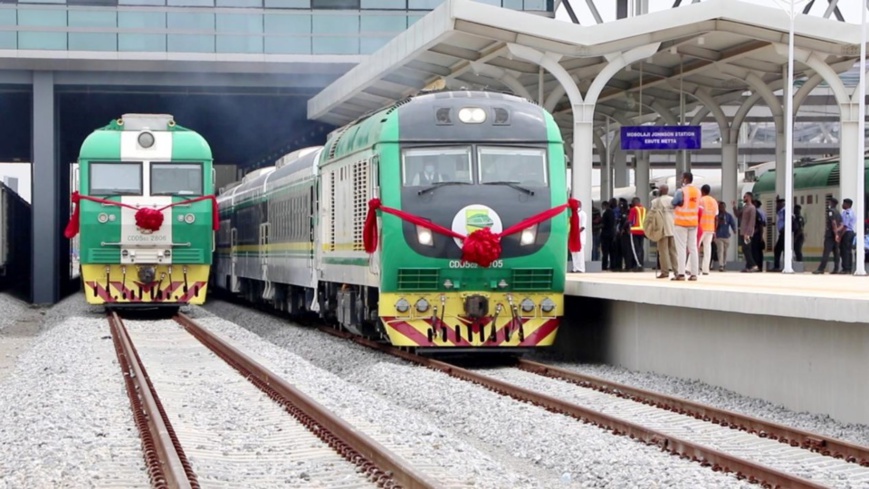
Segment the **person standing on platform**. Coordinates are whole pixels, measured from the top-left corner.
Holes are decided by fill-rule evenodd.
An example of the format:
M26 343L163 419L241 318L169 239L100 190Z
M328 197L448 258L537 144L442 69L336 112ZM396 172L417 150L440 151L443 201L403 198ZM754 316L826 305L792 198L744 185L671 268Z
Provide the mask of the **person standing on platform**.
M824 247L822 258L817 269L812 274L822 274L825 272L830 253L833 252L833 275L839 272L839 254L840 248L839 244L842 227L842 216L836 208L838 201L834 198L830 198L827 203L825 222Z
M636 266L632 263L631 238L629 229L630 227L628 219L629 217L629 210L626 198L619 198L619 218L617 226L618 230L617 239L619 243L621 259L621 263L623 263L624 268L619 267L619 271L628 271Z
M794 252L794 260L797 262L803 262L802 248L805 240L805 235L804 231L805 225L805 218L801 214L801 205L794 205L794 213L792 217L792 231L794 236L793 240Z
M701 198L700 205L702 209L702 214L700 218L701 237L700 242L703 251L702 274L708 276L712 257L712 242L715 236L716 228L716 218L718 214L718 206L717 202L710 194L711 189L708 184L704 184L701 188Z
M685 280L686 258L686 246L691 270L696 273L698 267L697 244L696 235L698 224L698 216L701 194L699 189L693 185L693 176L691 172L683 172L682 177L682 188L677 190L672 203L675 209L674 216L674 238L677 249L677 275L672 280L681 281ZM688 280L697 281L697 276L693 273Z
M621 239L622 232L621 228L623 223L623 215L620 203L617 199L613 198L610 201L610 208L612 209L614 217L612 246L611 251L612 254L610 264L610 270L614 272L620 272L622 269L623 258Z
M736 201L732 202L733 212L740 222L739 230L741 247L746 262L745 267L742 271L751 273L760 271L755 261L751 246L752 237L755 233L755 227L757 220L757 215L755 206L754 206L751 192L746 192L743 197L744 204L741 208L737 208Z
M843 199L843 209L841 213L842 225L842 232L840 240L840 254L842 266L840 274L848 274L852 273L852 245L855 238L856 227L856 216L852 208L853 201L849 198Z
M719 201L718 206L719 212L717 217L716 234L715 240L718 256L719 271L723 272L726 266L727 252L731 235L731 230L735 235L737 232L735 218L726 210L726 205L723 201Z
M600 238L602 223L602 209L597 209L593 207L592 210L592 258L591 256L592 261L600 261Z
M781 259L784 249L785 205L785 199L777 197L776 202L776 219L777 239L774 248L774 263L773 272L782 272Z
M583 210L581 201L579 201L578 210L579 223L580 231L579 230L581 249L579 252L571 252L572 272L577 273L585 273L585 267L584 252L586 244L585 231L587 224L587 213Z
M634 266L633 269L636 273L644 271L644 241L645 235L643 225L646 215L646 210L637 196L632 199L632 204L628 219L630 228L629 229L631 237L631 249Z
M615 263L613 244L615 233L615 215L609 201L603 201L601 204L601 228L600 235L601 257L601 263L603 271L609 270Z
M668 195L669 188L665 183L659 187L659 196L652 201L650 206L650 210L655 211L660 211L663 215L662 237L656 242L657 246L657 252L660 265L660 272L657 276L658 279L669 278L669 270L673 271L674 277L678 276L678 269L676 264L678 259L675 240L674 212L672 203L673 197Z
M752 241L751 248L753 252L753 258L759 269L758 271L762 272L764 264L764 253L766 244L764 235L768 221L765 213L762 209L761 201L755 199L753 202L756 210L756 217L755 232Z

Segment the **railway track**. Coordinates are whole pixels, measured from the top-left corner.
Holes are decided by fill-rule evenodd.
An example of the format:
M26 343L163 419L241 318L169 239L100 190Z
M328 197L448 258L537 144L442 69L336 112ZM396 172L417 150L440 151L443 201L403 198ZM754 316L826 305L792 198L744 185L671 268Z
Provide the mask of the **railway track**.
M131 333L119 317L113 312L108 319L135 421L140 433L147 470L153 486L159 488L198 488L203 481L233 487L225 477L227 470L249 472L252 478L275 477L274 482L283 483L285 474L265 474L259 465L263 458L281 461L284 469L294 456L318 471L316 483L323 487L435 488L437 484L400 458L326 409L239 350L200 326L189 317L179 313L172 322L147 323L147 331ZM257 410L257 423L280 427L260 439L257 433L255 446L244 446L233 454L223 446L226 441L245 436L237 433L212 433L206 421L224 414L200 410L202 402L191 395L196 390L191 388L197 370L203 371L209 383L202 388L219 391L220 396L230 396L242 389L259 389L273 401L256 404L257 395L246 392L234 404L245 404L244 408ZM227 404L209 399L208 409L226 410ZM229 365L240 374L226 377ZM150 376L144 363L153 367ZM285 417L290 413L295 420Z
M521 359L514 368L506 371L518 375L482 373L418 355L323 326L320 330L482 386L506 396L560 413L657 447L683 458L690 459L714 470L732 473L743 479L768 487L811 488L869 485L869 449L835 439L677 398L635 388ZM533 389L520 386L510 378L531 374L549 377L551 385L526 379L525 385L534 385ZM807 478L793 472L812 473L816 467L820 476ZM805 470L790 470L794 464L802 465ZM590 392L593 400L583 400ZM758 459L775 462L761 464ZM782 464L789 469L776 468ZM617 412L613 416L604 412Z

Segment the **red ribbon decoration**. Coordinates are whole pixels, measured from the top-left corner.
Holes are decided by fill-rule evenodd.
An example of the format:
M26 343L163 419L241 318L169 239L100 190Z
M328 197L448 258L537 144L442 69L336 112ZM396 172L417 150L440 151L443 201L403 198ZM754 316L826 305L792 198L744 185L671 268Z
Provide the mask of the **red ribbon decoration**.
M152 231L159 230L163 222L163 211L177 205L194 203L205 200L212 200L212 229L215 231L219 230L219 214L217 201L214 195L207 195L173 203L159 208L139 207L124 203L90 196L82 195L77 191L71 194L71 202L76 207L65 229L64 234L66 238L70 239L77 235L80 229L80 200L87 200L98 203L128 208L136 211L135 218L137 227Z
M475 231L468 236L462 235L418 216L393 208L383 206L380 199L374 198L369 201L368 210L363 231L363 236L365 251L372 254L377 248L377 237L376 214L377 210L391 214L411 223L431 230L447 236L463 240L462 253L462 261L475 263L483 267L487 267L501 255L500 239L504 236L513 234L558 215L567 208L571 209L568 245L570 252L576 252L581 251L581 246L579 226L579 201L573 198L568 199L567 203L547 210L526 219L504 230L500 233L493 233L488 227Z

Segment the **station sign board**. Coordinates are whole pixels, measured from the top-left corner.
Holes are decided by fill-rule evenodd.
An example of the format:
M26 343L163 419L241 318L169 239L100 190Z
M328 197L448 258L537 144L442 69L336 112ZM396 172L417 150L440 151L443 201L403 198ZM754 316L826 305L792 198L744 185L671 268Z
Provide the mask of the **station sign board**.
M701 149L701 126L621 126L621 149L626 150L692 150Z

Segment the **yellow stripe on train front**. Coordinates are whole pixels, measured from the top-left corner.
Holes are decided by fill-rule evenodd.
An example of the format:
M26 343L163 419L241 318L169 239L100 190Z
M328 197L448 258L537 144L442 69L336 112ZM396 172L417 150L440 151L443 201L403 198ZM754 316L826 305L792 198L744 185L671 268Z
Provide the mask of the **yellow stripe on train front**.
M137 265L101 264L82 265L82 281L87 302L91 304L164 304L201 304L205 303L210 265L156 265L154 282L147 284L139 280Z
M426 347L537 347L553 345L563 311L563 293L513 293L464 291L445 293L382 293L379 300L379 315L384 324L391 343L397 346ZM488 302L488 312L481 318L470 318L464 311L465 298L472 295L482 295ZM547 300L555 307L549 312L543 312L541 304ZM522 303L526 299L534 305L531 311L522 311ZM406 311L399 310L399 304L409 307Z

